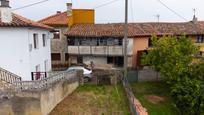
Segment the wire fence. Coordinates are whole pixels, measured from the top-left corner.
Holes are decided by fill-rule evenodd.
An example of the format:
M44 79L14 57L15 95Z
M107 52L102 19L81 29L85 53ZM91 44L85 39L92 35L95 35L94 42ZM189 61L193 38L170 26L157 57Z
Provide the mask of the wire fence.
M125 92L129 102L129 106L131 114L132 115L148 115L148 114L144 109L140 103L135 97L130 86L127 78L125 77L123 77L122 80L123 87L125 90Z

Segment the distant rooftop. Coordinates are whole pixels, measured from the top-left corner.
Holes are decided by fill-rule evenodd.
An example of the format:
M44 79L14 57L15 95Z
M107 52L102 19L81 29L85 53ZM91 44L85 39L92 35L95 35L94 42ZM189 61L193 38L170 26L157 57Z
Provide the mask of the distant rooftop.
M145 23L129 23L128 26L128 36L131 37L146 36L150 36L154 34L157 35L179 35L183 34L190 35L204 34L204 22L200 22L202 21L194 23L192 22L178 22L174 23L166 22L153 23L155 22ZM111 24L79 24L73 25L71 29L66 33L67 36L72 37L123 37L124 35L124 24L122 23L113 23Z
M14 13L12 13L12 22L10 23L3 23L0 18L0 27L33 27L45 29L52 30L53 28L49 26L39 23L36 22L21 16Z
M68 18L66 10L65 12L61 12L57 11L59 12L55 14L47 17L38 21L40 23L52 26L68 26Z
M63 12L57 11L57 13L53 15L47 17L38 21L40 23L52 26L68 26L68 18L67 13L68 12L64 11ZM72 9L76 11L79 10L90 11L94 11L94 9Z

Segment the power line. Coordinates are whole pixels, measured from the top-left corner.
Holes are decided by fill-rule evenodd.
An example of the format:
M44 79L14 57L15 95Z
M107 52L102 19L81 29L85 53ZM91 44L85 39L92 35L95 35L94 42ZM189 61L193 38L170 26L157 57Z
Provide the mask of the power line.
M111 4L120 0L113 0L111 1L110 1L106 3L99 5L93 8L94 9L95 9L106 6L107 5Z
M90 9L95 9L103 7L118 1L121 1L119 0L113 0L111 1L110 1L106 3L96 6ZM86 13L87 12L80 12L82 13L78 13L74 16L78 16L78 15Z
M161 0L157 0L158 2L162 4L162 5L168 9L176 15L182 19L188 22L189 22L186 18L181 15L174 10L169 7L163 2ZM197 24L193 23L188 23L195 27L199 29L201 28L197 26L199 26L203 27L204 26L200 23L195 23ZM194 9L193 8L194 13L194 17L195 15L196 10Z
M182 19L186 21L189 21L187 19L178 13L174 10L169 7L163 2L161 0L157 0L157 1L169 10Z
M29 7L39 4L49 1L50 0L44 0L34 3L23 6L22 7L14 8L12 11L18 10Z
M20 7L12 9L12 11L23 9L29 7L39 4L49 1L50 0L42 0L44 1L40 1L35 3L30 4ZM102 4L91 9L95 9L106 6L107 5L111 4L120 0L112 0L112 1Z

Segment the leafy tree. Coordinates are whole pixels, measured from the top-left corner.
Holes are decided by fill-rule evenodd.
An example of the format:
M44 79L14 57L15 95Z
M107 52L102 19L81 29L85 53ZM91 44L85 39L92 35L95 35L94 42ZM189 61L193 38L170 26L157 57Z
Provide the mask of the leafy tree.
M202 111L203 101L204 101L202 95L203 97L203 89L201 81L195 79L191 79L187 77L186 77L180 81L175 83L176 84L172 84L171 89L171 95L174 100L175 103L180 110L181 114L184 115L200 115Z
M204 95L203 91L204 87L203 88L204 68L204 63L200 63L200 61L195 63L194 60L197 55L199 51L199 47L194 45L194 44L191 39L183 35L184 36L165 36L161 38L157 38L156 36L152 36L153 46L152 50L148 51L148 53L143 55L143 61L142 59L143 64L148 65L152 66L151 67L157 71L159 71L163 79L169 84L170 84L171 90L171 94L175 102L175 103L180 110L183 115L196 115L201 113L203 108L203 95Z

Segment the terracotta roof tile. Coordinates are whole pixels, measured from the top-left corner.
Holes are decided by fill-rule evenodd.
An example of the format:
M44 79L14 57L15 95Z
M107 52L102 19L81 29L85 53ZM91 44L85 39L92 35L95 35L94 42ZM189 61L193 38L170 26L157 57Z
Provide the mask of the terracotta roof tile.
M52 30L53 28L43 24L38 23L34 21L28 19L19 15L12 13L12 22L10 23L3 23L0 19L0 27L34 27L41 28L45 29Z
M44 24L52 26L68 26L68 23L67 12L60 12L62 13L58 13L45 18L37 22Z
M129 37L146 36L150 36L154 34L159 35L173 35L171 34L178 35L185 34L189 35L204 34L204 22L199 22L195 23L189 22L182 22L180 23L130 23L128 26L128 35ZM71 37L75 36L82 37L123 37L124 29L123 30L124 24L122 23L116 23L114 24L77 24L72 27L66 34L66 35Z

